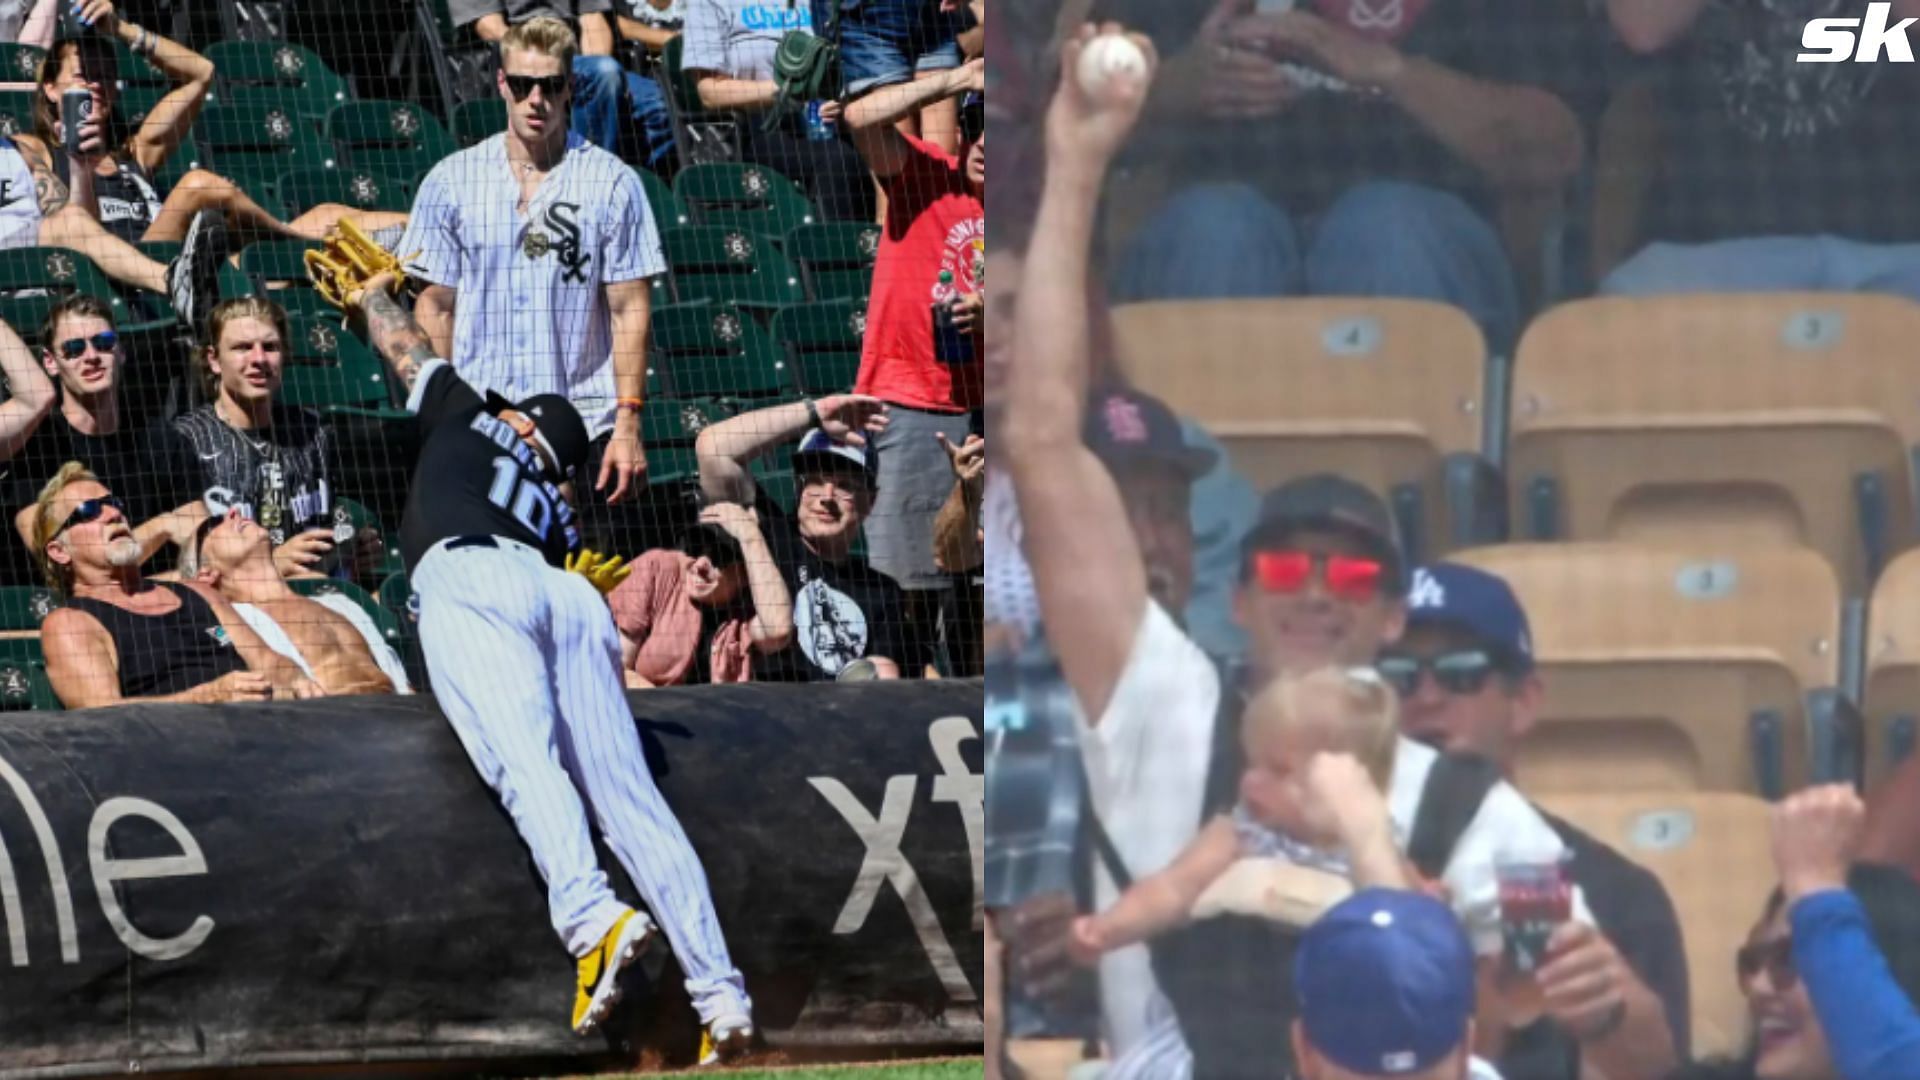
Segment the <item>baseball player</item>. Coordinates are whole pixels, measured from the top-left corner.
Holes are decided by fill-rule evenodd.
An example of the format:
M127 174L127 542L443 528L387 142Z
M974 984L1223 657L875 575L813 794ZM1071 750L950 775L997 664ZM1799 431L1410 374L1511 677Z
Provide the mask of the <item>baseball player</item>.
M422 183L399 251L411 253L410 273L425 284L415 311L436 348L472 386L516 399L535 393L562 393L578 407L592 436L590 466L579 502L585 534L598 546L633 524L631 514L608 504L637 503L647 470L640 425L650 311L648 279L667 271L659 234L638 176L623 160L567 131L577 42L566 24L546 16L515 24L502 38L498 89L508 112L507 130L437 164Z
M366 317L371 340L399 377L420 424L420 454L399 539L419 604L419 627L426 663L440 706L483 777L500 794L547 884L552 925L579 962L573 1030L584 1035L601 1021L620 992L617 975L647 946L655 924L616 899L592 849L587 809L668 933L706 1031L703 1064L738 1056L754 1038L749 999L723 939L702 866L651 778L622 682L620 640L602 593L616 586L620 577L582 553L572 507L570 478L587 459L589 437L580 415L562 394L538 394L515 404L490 391L484 398L433 352L428 337L388 292L401 282L397 261L345 222L323 251L309 253L309 269L322 295Z

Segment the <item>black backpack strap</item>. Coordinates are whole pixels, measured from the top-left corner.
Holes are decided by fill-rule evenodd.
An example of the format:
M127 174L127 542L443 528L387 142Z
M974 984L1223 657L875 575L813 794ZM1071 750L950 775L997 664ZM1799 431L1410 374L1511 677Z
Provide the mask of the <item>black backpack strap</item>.
M1215 815L1229 811L1237 801L1240 775L1245 766L1240 735L1242 719L1247 702L1245 671L1233 662L1215 662L1220 690L1213 732L1213 741L1201 814L1202 826Z
M1084 841L1090 841L1091 850L1105 866L1119 891L1124 892L1132 887L1134 878L1110 837L1092 804L1090 779L1083 772L1083 801L1081 818ZM1089 876L1085 883L1085 895L1083 899L1089 911L1096 908L1089 864ZM1086 843L1082 843L1082 849L1090 846Z
M1503 778L1496 763L1478 755L1443 753L1438 757L1423 786L1407 851L1409 858L1421 874L1432 880L1440 880L1456 845L1477 814L1486 796Z

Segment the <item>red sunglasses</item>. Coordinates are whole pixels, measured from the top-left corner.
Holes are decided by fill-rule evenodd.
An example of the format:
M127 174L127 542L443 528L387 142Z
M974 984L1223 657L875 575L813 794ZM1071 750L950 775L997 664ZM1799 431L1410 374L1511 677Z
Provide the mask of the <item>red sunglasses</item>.
M1253 560L1254 578L1263 590L1272 593L1291 594L1304 590L1312 579L1316 564L1321 564L1324 586L1330 594L1347 601L1364 602L1378 595L1385 568L1381 561L1369 558L1339 555L1318 555L1303 551L1281 550L1256 552Z

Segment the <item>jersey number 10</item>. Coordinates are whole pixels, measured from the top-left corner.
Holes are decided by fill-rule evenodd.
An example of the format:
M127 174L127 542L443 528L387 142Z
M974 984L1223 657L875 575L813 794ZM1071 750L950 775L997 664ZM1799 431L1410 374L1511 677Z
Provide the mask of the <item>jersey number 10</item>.
M511 457L502 455L492 460L495 477L488 494L489 500L496 506L508 512L544 545L554 516L552 501L538 482L523 478L520 464Z

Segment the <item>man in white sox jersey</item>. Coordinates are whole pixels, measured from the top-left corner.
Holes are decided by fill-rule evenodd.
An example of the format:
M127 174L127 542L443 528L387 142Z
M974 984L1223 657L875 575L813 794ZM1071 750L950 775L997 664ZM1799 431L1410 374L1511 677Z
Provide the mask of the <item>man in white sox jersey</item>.
M433 352L427 336L390 294L395 278L385 273L343 301L365 313L371 340L392 365L420 422L421 450L401 531L402 551L418 598L420 639L438 703L482 776L499 793L547 884L552 925L579 962L573 1029L584 1035L601 1022L619 993L619 970L637 958L653 935L654 922L616 899L592 849L588 810L669 937L706 1032L703 1064L744 1053L754 1034L743 978L731 962L701 863L652 780L621 678L621 642L606 603L592 582L560 567L580 543L569 499L572 475L588 458L588 429L565 396L541 393L514 404L492 392L483 397Z
M569 132L570 66L577 49L573 32L558 19L539 17L512 27L502 40L498 88L508 110L508 130L438 163L421 185L399 253L413 261L408 272L427 283L415 310L438 355L449 359L469 384L516 400L534 393L562 393L577 406L593 439L581 502L584 530L593 547L633 552L625 533L626 507L609 511L609 505L636 502L647 471L640 425L650 307L647 280L666 269L657 229L638 177L618 157Z

